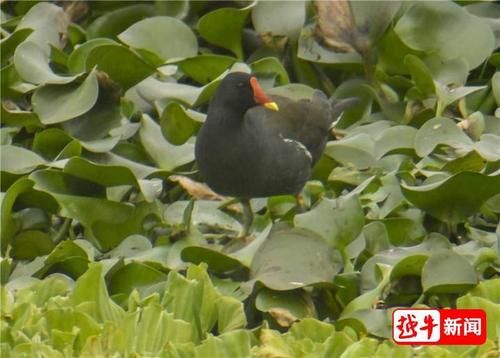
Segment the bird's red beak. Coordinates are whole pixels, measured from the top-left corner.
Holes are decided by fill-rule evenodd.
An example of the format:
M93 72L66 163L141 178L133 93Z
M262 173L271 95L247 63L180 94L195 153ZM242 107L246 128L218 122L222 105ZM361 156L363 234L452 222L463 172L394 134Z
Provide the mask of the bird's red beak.
M254 98L255 102L264 106L269 109L274 111L278 111L279 109L278 105L269 97L265 94L262 88L255 77L252 76L250 79L250 83L254 94Z

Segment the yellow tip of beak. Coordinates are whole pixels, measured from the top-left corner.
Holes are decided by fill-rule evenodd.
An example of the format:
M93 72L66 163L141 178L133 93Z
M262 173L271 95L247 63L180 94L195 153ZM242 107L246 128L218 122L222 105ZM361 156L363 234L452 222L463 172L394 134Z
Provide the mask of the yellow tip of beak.
M263 104L264 106L265 107L270 110L275 111L279 111L279 107L278 107L277 103L273 102L268 102Z

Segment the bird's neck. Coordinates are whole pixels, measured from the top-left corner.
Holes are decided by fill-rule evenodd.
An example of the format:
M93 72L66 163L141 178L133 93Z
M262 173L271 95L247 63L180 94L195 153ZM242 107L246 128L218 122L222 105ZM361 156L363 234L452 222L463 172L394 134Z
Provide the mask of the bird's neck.
M241 106L228 101L217 101L212 104L209 108L207 120L211 121L215 124L216 123L222 125L227 128L240 127L243 123L243 118L245 114L248 109Z

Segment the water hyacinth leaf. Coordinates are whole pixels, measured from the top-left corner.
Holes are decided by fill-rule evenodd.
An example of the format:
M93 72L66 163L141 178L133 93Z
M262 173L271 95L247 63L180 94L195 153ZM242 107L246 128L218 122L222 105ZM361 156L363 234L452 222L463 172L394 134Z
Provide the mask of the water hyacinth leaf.
M483 204L490 198L500 193L500 176L489 176L474 172L461 172L453 176L438 182L420 186L409 186L402 183L402 191L407 200L418 208L447 223L454 224L461 222L478 211Z
M269 2L258 2L252 9L251 17L255 30L262 36L285 36L292 39L297 39L306 19L306 12L305 1L299 1ZM286 13L286 17L282 15Z
M32 147L33 151L34 151L40 154L45 158L52 160L54 160L61 152L73 139L62 130L58 128L49 128L42 131L36 133L34 139Z
M467 86L452 88L450 88L439 82L435 81L434 82L436 90L436 94L438 98L438 104L440 104L442 108L446 107L450 104L473 93L481 90L485 88L485 86Z
M147 77L155 72L155 68L146 62L129 48L120 45L110 44L103 44L92 49L88 55L86 61L86 69L89 70L97 66L97 69L106 73L111 79L119 84L126 90L145 79Z
M101 185L105 187L123 185L132 185L138 187L137 180L131 170L125 167L121 166L105 165L93 163L80 157L76 157L70 159L66 164L64 168L64 172L73 176L87 180Z
M151 103L160 99L167 100L176 100L184 103L190 106L196 106L195 104L205 87L197 87L190 85L168 81L161 81L151 77L149 77L140 83L136 88L137 92L141 97L144 100Z
M108 289L112 295L120 293L129 294L135 289L143 289L166 280L167 276L166 274L148 265L137 262L131 262L113 272L113 274L109 278Z
M182 261L189 262L196 264L206 263L211 271L223 274L224 273L240 270L244 267L241 262L230 255L209 246L203 246L189 245L182 250L181 255Z
M487 133L482 135L481 136L479 141L474 144L474 149L481 157L490 162L494 162L500 160L500 137L497 135Z
M76 76L63 76L55 74L49 65L49 54L48 50L44 50L40 45L31 41L25 41L16 48L14 55L14 64L17 71L23 80L35 84L44 84L48 83L55 84L62 84L69 83L75 80Z
M61 207L61 216L71 218L79 221L97 241L102 249L108 250L118 245L122 240L131 235L144 233L143 220L147 215L154 214L157 208L154 204L147 204L143 203L135 205L117 202L105 199L105 188L95 183L68 174L53 170L40 170L31 175L36 189L51 194Z
M403 258L394 265L390 275L390 280L393 282L406 277L411 276L421 276L423 267L426 262L428 258L428 255L420 254L414 254Z
M27 111L15 109L11 109L7 107L2 102L0 116L2 124L5 124L12 127L43 127L37 115L31 111Z
M26 230L15 236L12 243L12 248L11 255L18 260L32 260L38 256L41 256L49 254L55 246L49 235L43 231L35 230Z
M362 208L359 199L355 194L334 199L329 199L325 198L308 212L301 214L295 216L295 225L312 231L318 234L327 242L335 247L344 247L354 240L361 232L364 225L364 217Z
M140 138L145 150L154 161L158 167L164 170L170 171L180 166L188 163L194 160L194 144L189 142L179 146L171 144L163 137L160 126L147 115L143 115L141 122L141 127L139 131Z
M301 84L297 83L293 83L280 86L274 87L266 91L270 95L277 95L289 98L294 100L307 99L311 99L314 92L314 89L306 85Z
M62 46L61 35L65 35L70 21L68 16L62 8L51 3L41 2L32 7L22 18L16 29L17 30L29 28L34 30L28 37L27 41L31 41L38 44L43 48L48 50L48 44L58 47L58 48Z
M0 232L2 237L1 244L2 253L4 253L8 244L19 228L20 224L17 219L12 216L14 204L19 196L33 187L33 182L30 180L25 178L16 181L14 184L9 187L5 193L3 193L1 203L1 221ZM4 161L2 157L2 164ZM3 153L3 147L2 149L2 155Z
M436 117L426 122L417 132L415 138L415 151L420 157L424 157L433 152L436 147L441 144L445 144L455 148L470 148L472 144L471 140L451 119L443 117Z
M198 45L197 40L192 30L184 23L176 18L164 16L157 16L144 19L132 25L118 36L121 41L131 47L142 50L146 50L151 52L165 61L174 58L192 57L196 55L198 51ZM152 33L160 33L164 36L151 36Z
M477 284L477 279L475 271L471 264L462 256L457 254L450 250L436 252L431 255L423 266L422 273L422 288L427 293L460 293L465 291Z
M196 200L191 217L192 224L202 227L207 227L215 229L216 231L239 232L241 229L241 224L234 218L220 209L221 203L219 202L207 200ZM173 225L179 225L183 224L183 215L189 202L180 200L168 206L164 213L164 219L169 223Z
M483 20L490 26L494 33L496 42L496 49L500 46L500 10L497 4L491 3L474 3L464 7L470 13L481 18Z
M373 289L357 297L349 303L344 309L341 314L341 318L345 318L350 317L353 313L357 311L364 310L372 308L382 293L386 286L390 281L390 275L392 268L391 266L380 263L375 265L375 270L378 270L381 279L377 286Z
M44 159L34 152L24 148L18 146L10 145L3 145L1 148L1 153L2 171L14 174L23 174L31 172L32 170L41 165L48 164Z
M462 7L452 2L442 2L434 4L424 2L413 4L398 21L395 27L396 32L405 44L414 49L430 53L437 52L443 60L450 60L458 58L466 58L469 70L478 66L487 58L494 48L495 40L491 29L486 22L470 14ZM425 34L434 33L432 38Z
M252 4L242 9L228 8L221 8L208 13L201 17L198 24L198 29L200 36L210 43L221 47L231 51L240 59L243 59L242 37L242 30L247 20L251 7L254 5Z
M384 130L380 138L376 139L374 147L375 151L375 157L379 159L389 153L393 153L393 151L398 151L410 149L414 149L414 141L417 131L415 128L407 126L395 126Z
M404 62L408 69L417 88L423 95L428 96L435 94L435 88L432 75L429 70L421 59L414 55L410 54L404 57Z
M182 145L199 129L200 123L190 116L184 107L175 102L170 102L163 111L160 120L160 125L164 136L171 143L175 145Z
M266 74L271 74L276 76L277 81L278 85L284 86L290 82L288 74L283 66L279 61L279 60L273 57L267 57L258 60L254 62L250 65L252 72L257 74L261 73Z
M465 156L454 159L448 162L442 167L442 171L448 172L452 174L457 174L464 171L479 172L483 169L485 165L485 160L478 154L477 149L470 152L465 155ZM490 149L489 147L484 149Z
M119 34L138 21L150 16L154 16L156 11L154 5L146 5L130 3L123 7L108 12L94 20L86 29L88 39L105 38L115 39L118 34Z
M313 313L311 308L307 303L302 292L298 291L274 291L264 288L258 292L255 303L256 307L259 311L269 313L277 322L281 327L289 327L295 321L308 317L312 317Z
M82 83L78 84L74 82L63 85L53 85L49 84L38 88L33 95L32 102L34 111L38 116L43 124L48 125L63 122L76 117L87 112L93 107L97 100L98 94L98 84L95 70L92 71Z
M214 80L234 64L237 60L236 58L228 56L213 54L202 54L197 56L185 59L175 63L184 74L199 83L203 85L207 84Z
M76 74L86 71L87 67L86 64L87 58L90 53L93 49L102 45L111 44L119 45L115 41L105 38L96 38L88 41L79 46L69 55L67 64L69 69L71 73Z
M260 247L253 258L250 274L251 281L259 281L269 288L277 291L289 290L321 283L331 282L335 273L340 270L340 258L323 239L313 232L300 228L282 228L271 232L266 241Z
M7 37L1 40L0 45L1 63L3 67L6 63L6 61L10 59L13 55L15 50L19 44L23 42L33 31L33 29L27 28L18 30L11 34Z
M426 234L424 227L419 221L407 218L403 218L394 217L390 218L387 218L381 221L385 226L391 243L396 246L408 246L415 245L421 242Z
M328 142L325 150L325 154L339 162L345 166L349 167L353 166L358 169L365 169L370 167L375 163L375 159L374 155L375 151L374 141L371 137L365 134L358 134L335 141Z

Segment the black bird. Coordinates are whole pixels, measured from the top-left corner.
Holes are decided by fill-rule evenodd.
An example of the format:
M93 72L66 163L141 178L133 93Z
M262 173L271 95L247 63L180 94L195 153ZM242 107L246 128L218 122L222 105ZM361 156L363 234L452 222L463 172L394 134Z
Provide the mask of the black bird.
M220 194L240 198L244 209L244 235L246 235L252 222L252 212L248 202L250 198L289 194L298 195L309 178L312 168L323 152L332 122L338 118L342 111L358 103L358 99L329 100L322 91L315 91L311 99L293 100L279 96L267 97L254 76L241 72L228 73L221 82L210 103L206 120L198 134L195 149L195 156L201 176L212 190Z

